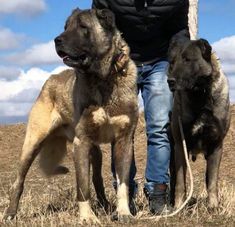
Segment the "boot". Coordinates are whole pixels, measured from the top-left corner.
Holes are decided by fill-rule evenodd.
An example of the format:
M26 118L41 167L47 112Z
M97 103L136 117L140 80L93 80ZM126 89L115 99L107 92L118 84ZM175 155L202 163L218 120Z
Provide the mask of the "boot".
M151 213L155 215L166 214L170 212L169 207L167 207L167 194L168 196L167 190L168 192L167 188L168 188L166 184L158 184L151 182L149 182L145 184L144 191L145 195L148 200L149 204L149 209Z

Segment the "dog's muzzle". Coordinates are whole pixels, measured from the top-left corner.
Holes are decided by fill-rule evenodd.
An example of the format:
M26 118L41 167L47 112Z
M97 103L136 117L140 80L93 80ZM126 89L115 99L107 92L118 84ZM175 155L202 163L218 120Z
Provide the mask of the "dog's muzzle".
M69 66L72 67L82 67L80 66L87 67L89 64L89 58L86 53L82 52L82 50L79 54L77 53L73 53L75 52L68 49L70 48L65 48L64 42L62 37L60 36L59 36L54 39L57 54L58 54L60 58L62 58L64 63Z

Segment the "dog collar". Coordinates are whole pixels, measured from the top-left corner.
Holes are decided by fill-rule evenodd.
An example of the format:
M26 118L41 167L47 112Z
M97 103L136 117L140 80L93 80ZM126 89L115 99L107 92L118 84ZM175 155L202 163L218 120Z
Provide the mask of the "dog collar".
M118 74L122 76L127 75L125 74L126 72L126 67L129 60L129 58L126 59L126 53L125 55L122 51L115 57L114 61L111 71L111 75L113 75Z

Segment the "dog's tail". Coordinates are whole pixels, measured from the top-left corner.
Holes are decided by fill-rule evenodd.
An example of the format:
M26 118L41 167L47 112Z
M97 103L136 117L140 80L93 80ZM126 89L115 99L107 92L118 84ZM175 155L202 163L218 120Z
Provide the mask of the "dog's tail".
M47 140L43 142L43 145L40 151L39 160L39 165L43 172L46 176L50 176L58 174L65 174L69 172L68 168L59 165L59 164L63 159L66 153L67 148L66 143L66 138L62 137L55 137Z

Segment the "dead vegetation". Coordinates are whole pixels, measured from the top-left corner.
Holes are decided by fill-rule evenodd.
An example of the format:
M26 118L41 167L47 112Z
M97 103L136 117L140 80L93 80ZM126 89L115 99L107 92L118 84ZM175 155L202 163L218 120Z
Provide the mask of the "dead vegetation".
M0 126L0 226L79 226L79 216L78 209L75 198L75 177L73 165L70 152L64 161L65 165L70 168L70 172L66 175L45 179L39 170L37 159L30 170L26 179L25 188L20 204L17 218L11 222L5 223L1 222L4 211L8 203L8 196L10 187L14 180L16 171L19 154L22 146L25 132L25 124L14 124L16 125ZM234 161L235 135L235 105L232 108L232 120L230 130L225 141L223 157L220 170L219 187L220 207L216 210L211 211L207 209L206 202L206 193L204 181L204 173L205 163L203 157L199 157L195 163L191 162L195 185L192 203L187 206L181 213L171 218L164 218L152 220L147 219L152 216L148 212L147 202L143 193L144 174L146 155L146 142L143 117L140 118L136 133L135 144L136 159L138 171L136 178L139 184L139 188L136 203L138 210L137 216L129 226L228 226L235 226L235 165ZM111 202L115 204L115 193L112 187L112 178L110 168L110 154L108 145L102 146L103 154L103 175L105 180L106 194ZM92 189L92 206L99 217L103 226L121 226L121 224L111 222L110 216L97 206L94 192Z

